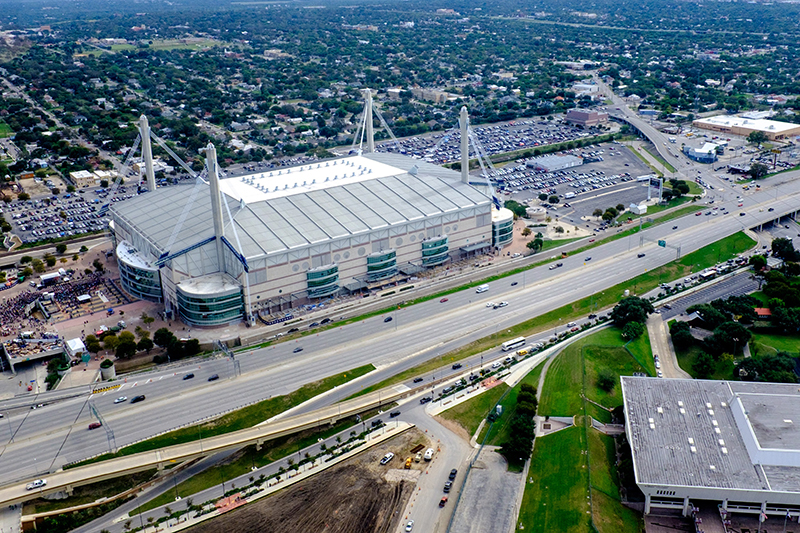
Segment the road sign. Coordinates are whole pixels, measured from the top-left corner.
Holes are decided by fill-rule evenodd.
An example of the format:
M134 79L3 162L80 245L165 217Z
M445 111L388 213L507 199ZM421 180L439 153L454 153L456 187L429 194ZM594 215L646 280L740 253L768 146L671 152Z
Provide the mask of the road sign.
M664 240L658 240L658 246L662 247L666 247L666 241Z

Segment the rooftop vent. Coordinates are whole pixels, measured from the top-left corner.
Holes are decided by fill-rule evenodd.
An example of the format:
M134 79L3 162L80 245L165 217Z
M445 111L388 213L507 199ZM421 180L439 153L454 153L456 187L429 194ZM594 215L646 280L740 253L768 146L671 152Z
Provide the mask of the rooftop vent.
M663 409L660 405L658 408L657 406L657 411L659 414L663 414Z
M713 408L712 407L712 404L708 402L706 404L706 408L709 409Z
M678 405L679 407L683 407L684 405L683 401L678 401Z
M716 469L715 465L710 465L709 467L711 471L715 471Z
M694 439L691 437L688 438L688 442L690 445L694 445Z
M680 412L680 414L684 415L685 413L685 409L681 407L679 410Z
M726 455L727 455L728 451L726 447L723 446L721 449L721 452Z
M695 446L690 446L690 450L691 452L696 454L697 452L697 450Z
M718 439L719 445L721 446L725 446L725 443L723 439Z

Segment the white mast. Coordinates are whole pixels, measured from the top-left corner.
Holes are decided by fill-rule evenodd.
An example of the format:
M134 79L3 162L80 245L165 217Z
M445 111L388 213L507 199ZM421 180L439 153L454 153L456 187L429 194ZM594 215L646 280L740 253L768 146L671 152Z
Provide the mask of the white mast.
M150 192L155 191L156 187L155 177L154 173L149 122L146 116L142 114L139 120L139 126L142 143L142 151L145 168L145 172L147 183L147 187Z

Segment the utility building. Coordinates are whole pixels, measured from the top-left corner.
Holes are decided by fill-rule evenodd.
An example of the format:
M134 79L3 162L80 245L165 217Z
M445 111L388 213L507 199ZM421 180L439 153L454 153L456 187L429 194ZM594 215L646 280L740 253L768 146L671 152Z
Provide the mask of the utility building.
M645 513L649 514L654 508L679 509L687 516L693 507L712 506L728 513L744 513L797 520L800 515L800 390L796 384L621 377L625 414L626 434L631 447L636 482L646 497Z

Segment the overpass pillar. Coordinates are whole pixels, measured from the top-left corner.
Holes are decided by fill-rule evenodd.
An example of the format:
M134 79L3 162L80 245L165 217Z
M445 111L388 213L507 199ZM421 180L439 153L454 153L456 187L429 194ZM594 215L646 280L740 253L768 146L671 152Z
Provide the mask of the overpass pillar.
M260 451L262 448L265 441L262 439L260 439L256 441L256 451Z
M65 493L66 492L68 496L72 496L73 494L74 489L72 485L67 485L65 489Z

